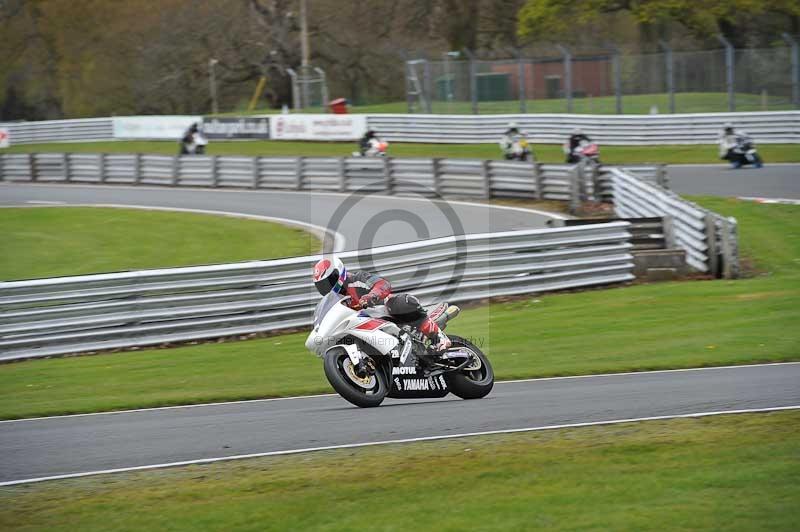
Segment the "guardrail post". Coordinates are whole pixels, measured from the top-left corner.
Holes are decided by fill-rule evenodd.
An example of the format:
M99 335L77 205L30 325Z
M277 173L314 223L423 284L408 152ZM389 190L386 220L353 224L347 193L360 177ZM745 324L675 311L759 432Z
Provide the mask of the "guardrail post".
M392 172L392 159L387 157L383 159L383 174L385 185L385 190L388 195L394 195L394 186Z
M722 255L723 259L722 276L727 279L739 278L738 244L737 225L735 218L722 219L722 236L721 240L722 246Z
M345 157L341 157L337 159L339 171L339 192L346 192L348 188L348 183L347 181Z
M537 162L533 162L533 178L535 183L536 195L536 200L544 200L544 190L543 175L541 165L541 163Z
M675 233L674 221L672 217L673 216L665 215L662 218L662 232L664 239L666 249L672 249L677 247L677 243Z
M483 181L484 188L483 195L483 199L490 199L492 196L491 182L490 163L488 160L483 160L481 163L481 170Z
M577 192L579 201L584 201L588 199L588 196L586 184L586 161L582 161L576 165L576 170Z
M0 154L0 181L1 183L4 179L5 175L4 164L5 160L5 156L4 154Z
M298 157L296 161L295 188L297 190L303 190L304 172L304 157Z
M101 152L98 156L98 164L99 182L104 183L106 180L106 154Z
M217 159L217 155L210 155L210 161L211 177L212 187L217 188L219 185L219 180Z
M179 183L179 163L180 161L179 156L172 156L172 176L171 185L176 187Z
M252 177L251 188L255 189L259 188L260 181L259 162L259 157L252 157L252 167L251 169L252 173Z
M576 214L580 208L580 190L579 181L582 177L582 174L579 169L581 165L575 165L569 172L568 176L570 188L569 199L569 212L572 214Z
M38 179L38 175L37 160L35 154L28 154L28 164L30 169L31 181L36 182Z
M441 164L439 158L432 158L432 165L434 188L435 193L437 196L441 196L441 181L440 168Z
M707 263L709 274L715 277L719 277L719 261L717 239L717 231L715 219L711 214L706 214L705 219L705 224L706 228L705 232L707 249Z
M64 178L66 182L71 182L71 176L70 157L68 153L64 153L62 156L62 163L64 171Z
M133 157L133 183L138 185L141 181L141 154L137 153Z
M665 189L669 189L669 184L667 172L667 166L664 164L660 164L656 166L656 181L658 185Z
M601 202L602 200L601 190L600 173L600 168L598 164L592 164L591 167L592 194L594 201Z

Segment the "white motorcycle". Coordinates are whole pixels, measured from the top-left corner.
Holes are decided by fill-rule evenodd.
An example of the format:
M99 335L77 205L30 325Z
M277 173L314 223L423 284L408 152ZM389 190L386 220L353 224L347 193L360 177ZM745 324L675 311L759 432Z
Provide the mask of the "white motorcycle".
M362 152L358 151L352 153L353 157L383 157L387 156L388 142L381 140L376 137L369 140L367 149Z
M384 306L358 311L348 308L349 297L330 292L320 301L315 310L313 328L306 341L306 348L322 357L326 377L335 390L346 400L360 407L378 407L387 396L401 398L443 397L450 392L463 399L475 399L485 397L493 388L494 376L490 362L477 346L465 339L457 336L449 336L453 346L441 353L432 349L428 340L412 326L388 315ZM442 328L461 311L457 307L442 303L427 314Z

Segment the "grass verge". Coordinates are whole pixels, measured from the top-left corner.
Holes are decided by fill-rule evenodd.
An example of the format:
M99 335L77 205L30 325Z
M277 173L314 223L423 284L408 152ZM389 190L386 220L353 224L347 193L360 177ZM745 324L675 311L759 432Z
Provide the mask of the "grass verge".
M601 157L606 164L631 164L660 162L672 164L695 163L720 163L716 145L663 145L659 146L601 146ZM212 155L288 156L349 156L355 148L355 143L325 142L254 141L250 142L211 142L207 152ZM152 153L172 155L177 153L177 143L160 141L122 141L116 142L58 143L19 145L0 151L0 153L68 152L73 153ZM394 143L389 149L391 155L397 157L430 157L496 159L503 158L496 144L438 144ZM759 146L759 152L767 163L790 162L800 162L800 151L794 144L766 144ZM532 146L537 160L547 163L563 163L565 159L560 145L539 145Z
M503 303L494 303L466 310L447 331L474 338L489 353L499 379L800 360L800 304L800 208L789 205L766 205L719 198L694 198L707 207L739 219L742 254L754 258L759 275L736 281L676 282L572 293L550 294ZM0 418L12 418L329 392L320 362L303 348L305 334L293 334L256 340L83 357L30 361L0 366Z
M800 412L784 412L636 423L323 452L45 483L7 488L0 493L0 528L11 530L336 530L521 530L545 528L556 530L796 530L800 514L798 481L800 477Z
M318 252L321 247L320 239L302 230L274 223L230 217L190 213L110 208L49 207L45 208L2 208L0 214L0 280L37 278L162 267L180 266L304 255Z

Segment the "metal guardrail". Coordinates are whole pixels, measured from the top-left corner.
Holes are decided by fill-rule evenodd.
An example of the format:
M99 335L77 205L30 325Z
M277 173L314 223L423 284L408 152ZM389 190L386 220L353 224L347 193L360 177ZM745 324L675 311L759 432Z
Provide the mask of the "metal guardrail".
M729 122L749 133L757 143L800 143L800 111L767 112L646 115L516 114L512 115L446 115L378 114L367 115L368 127L376 131L387 140L397 142L468 143L496 143L510 122L516 122L521 129L527 132L533 143L562 143L574 128L580 128L601 144L615 145L664 144L716 144L724 123ZM113 117L53 121L0 123L0 127L9 128L12 144L104 140L114 140Z
M694 270L725 278L736 278L739 274L737 223L735 218L727 218L701 207L654 183L644 181L629 173L613 167L609 171L613 188L613 199L615 210L618 216L626 218L663 216L673 228L676 245L686 251L686 261Z
M0 283L0 361L247 334L309 325L318 296L309 277L316 255L288 259L7 282ZM629 227L627 221L593 225L448 237L340 254L348 265L380 272L391 280L395 291L410 291L427 303L446 298L453 302L624 282L634 279Z
M716 144L724 123L729 122L749 133L757 143L800 143L800 111L777 112L687 114L679 115L605 115L537 114L505 115L416 115L400 114L368 115L368 126L389 141L404 142L457 143L489 143L497 141L510 122L515 122L521 130L526 132L530 141L536 143L562 143L576 127L581 129L599 143L607 145L674 144Z
M577 194L588 189L579 186L578 181L589 180L588 191L592 193L592 177L574 165L557 165L523 162L463 159L349 158L202 156L178 156L127 154L87 154L38 153L34 154L0 154L0 181L61 182L221 187L352 192L378 192L388 194L419 194L432 196L478 198L502 197L557 200L577 200ZM654 167L646 170L654 175L659 171Z

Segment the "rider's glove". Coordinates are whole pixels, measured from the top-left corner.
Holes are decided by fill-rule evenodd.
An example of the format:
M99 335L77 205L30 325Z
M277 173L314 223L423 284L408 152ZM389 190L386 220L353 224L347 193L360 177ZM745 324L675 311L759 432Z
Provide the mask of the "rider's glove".
M359 300L359 306L362 308L366 308L378 305L382 299L378 295L374 294L368 294L363 296Z
M442 332L439 332L438 341L435 347L437 351L443 351L451 347L452 343L448 337Z

